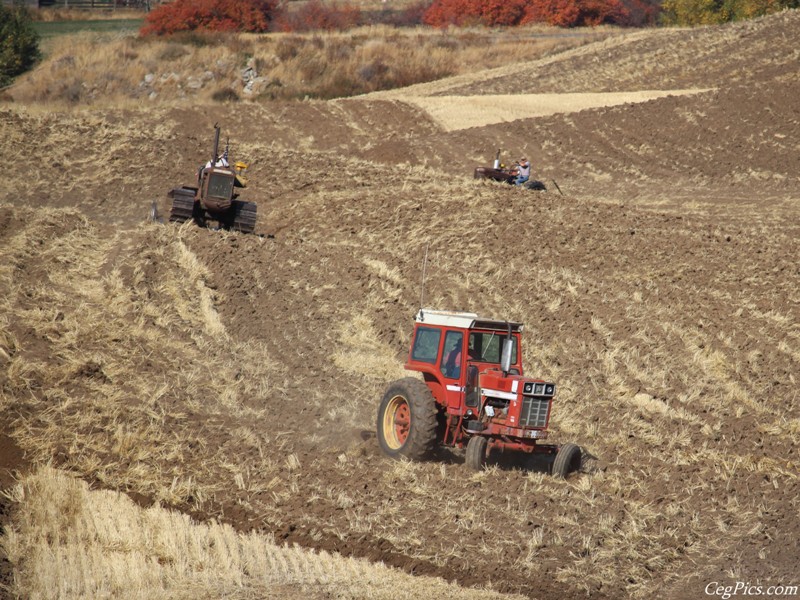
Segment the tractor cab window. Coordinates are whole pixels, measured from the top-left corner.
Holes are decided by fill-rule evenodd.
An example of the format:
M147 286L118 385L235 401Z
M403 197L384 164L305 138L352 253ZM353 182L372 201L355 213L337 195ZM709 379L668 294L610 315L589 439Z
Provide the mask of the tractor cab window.
M207 196L217 198L230 199L232 195L233 191L234 177L229 176L218 173L210 173L207 191Z
M445 337L444 349L442 355L440 370L446 378L459 379L461 372L462 353L463 347L463 333L459 331L448 331Z
M417 329L411 356L412 360L435 364L437 360L441 330L427 327L418 327Z
M494 363L499 364L501 361L501 357L503 342L506 337L506 333L496 332L471 332L469 336L469 346L468 351L469 359L477 362ZM512 337L513 342L512 351L511 364L517 364L517 337Z

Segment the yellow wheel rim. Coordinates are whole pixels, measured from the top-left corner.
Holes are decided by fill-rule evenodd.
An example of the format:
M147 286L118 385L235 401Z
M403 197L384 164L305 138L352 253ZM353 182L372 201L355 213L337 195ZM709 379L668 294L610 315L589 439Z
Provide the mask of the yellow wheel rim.
M400 449L405 443L409 435L411 422L411 414L410 407L406 398L401 395L396 395L389 402L384 413L383 424L383 432L385 441L388 447L394 450Z

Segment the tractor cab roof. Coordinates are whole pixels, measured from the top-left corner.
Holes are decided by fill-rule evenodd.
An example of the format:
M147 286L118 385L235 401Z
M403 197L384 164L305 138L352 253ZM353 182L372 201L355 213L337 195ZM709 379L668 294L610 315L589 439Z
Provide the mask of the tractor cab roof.
M483 318L475 313L458 311L444 311L424 308L419 310L415 318L416 323L432 325L470 329L475 329L494 330L503 332L507 332L509 324L513 332L522 332L523 328L523 324L515 322L511 322L500 320Z

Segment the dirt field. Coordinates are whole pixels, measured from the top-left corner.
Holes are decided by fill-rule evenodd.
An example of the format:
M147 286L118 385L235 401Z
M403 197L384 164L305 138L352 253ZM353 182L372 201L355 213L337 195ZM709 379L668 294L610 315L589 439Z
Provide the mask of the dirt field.
M245 557L245 534L343 559L367 559L351 566L304 567L306 558L284 558L290 577L256 583L261 567L192 556L144 534L140 589L119 588L110 561L130 553L116 538L87 534L73 544L102 543L49 572L56 582L74 576L63 597L390 597L401 588L428 597L472 597L474 587L533 598L701 598L709 582L800 586L796 569L800 559L800 400L797 393L800 370L800 77L800 14L795 10L745 24L690 30L655 30L625 34L536 61L402 90L344 100L59 113L0 107L0 149L14 164L0 189L0 485L11 491L11 472L27 479L0 506L5 532L0 576L14 595L48 597L41 556L52 556L68 536L33 527L52 518L56 531L105 523L100 516L115 511L146 531L170 507L197 519L185 540L220 538ZM457 451L424 463L396 463L381 456L375 438L375 410L387 382L400 376L420 292L421 263L430 242L426 305L524 321L526 372L559 384L551 425L555 441L580 443L587 457L580 473L560 482L538 465L499 460L483 473L470 472ZM250 163L248 198L260 205L256 236L145 222L148 207L205 162L214 122L230 137L233 157ZM469 98L489 94L613 94L614 102L572 105L547 116L520 118L520 102L497 103L495 124L470 126ZM471 179L473 167L490 163L499 147L507 160L526 154L550 191L538 193ZM52 496L41 489L68 489L67 473L98 489L124 492L110 504L76 484L70 498L81 510L36 512ZM446 128L421 108L460 95ZM366 569L378 561L397 569L391 583ZM203 584L215 561L237 575ZM180 594L164 581L191 582ZM647 100L639 91L677 92ZM351 570L359 586L340 587Z

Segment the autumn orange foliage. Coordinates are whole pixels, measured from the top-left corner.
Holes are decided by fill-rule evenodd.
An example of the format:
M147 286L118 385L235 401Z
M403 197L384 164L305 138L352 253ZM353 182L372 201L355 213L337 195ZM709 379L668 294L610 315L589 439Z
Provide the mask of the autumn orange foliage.
M278 0L175 0L160 6L146 15L144 25L140 30L140 35L165 35L179 32L200 30L219 31L266 32L278 12Z
M564 27L571 27L583 25L598 25L604 23L627 24L628 12L621 0L435 0L423 17L424 24L440 27L483 24L487 26L518 25L533 23L544 23Z

